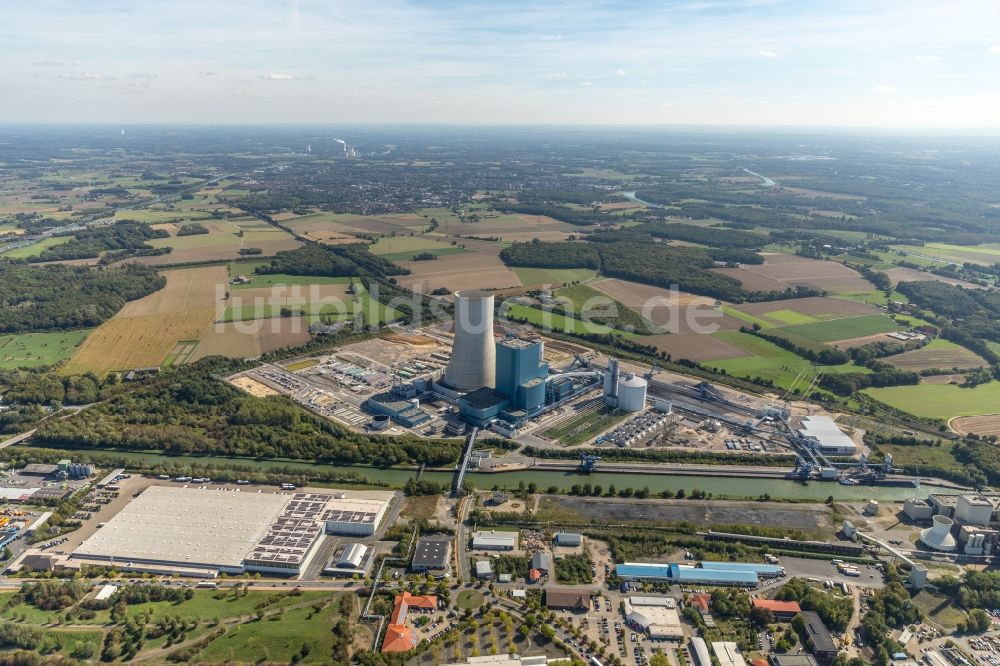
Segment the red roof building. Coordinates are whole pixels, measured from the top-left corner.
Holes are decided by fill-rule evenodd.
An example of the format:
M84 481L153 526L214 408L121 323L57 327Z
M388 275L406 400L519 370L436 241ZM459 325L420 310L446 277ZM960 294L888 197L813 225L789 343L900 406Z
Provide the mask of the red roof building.
M420 641L415 630L406 626L406 619L409 609L414 608L429 611L437 610L438 605L436 596L424 596L412 595L408 592L404 592L395 598L394 606L382 645L381 652L405 652L416 648Z
M794 601L786 601L758 598L752 598L751 603L753 608L759 608L771 611L777 619L790 619L802 611L798 603Z
M711 604L711 594L705 594L699 593L689 595L689 604L697 610L704 612L708 612Z

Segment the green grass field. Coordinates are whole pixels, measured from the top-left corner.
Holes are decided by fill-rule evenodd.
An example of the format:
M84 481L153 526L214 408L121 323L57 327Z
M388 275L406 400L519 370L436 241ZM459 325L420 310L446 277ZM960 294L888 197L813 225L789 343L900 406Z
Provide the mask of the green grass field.
M69 357L90 332L90 329L51 333L34 333L0 336L0 368L37 367L52 365Z
M849 292L839 293L834 296L836 298L873 305L885 305L887 301L884 292L877 290L859 292ZM894 300L901 300L894 297Z
M880 314L873 314L802 325L791 326L783 328L782 332L813 341L823 343L855 338L898 330L900 327L887 316Z
M61 236L59 237L50 237L28 246L20 247L0 255L6 258L15 259L23 259L39 256L43 250L69 242L73 238L70 236Z
M597 271L589 269L554 269L532 268L512 268L519 279L525 286L558 285L586 281L596 277Z
M783 324L791 326L809 324L822 322L823 320L820 318L790 309L781 309L773 311L767 313L767 317L778 321Z
M464 590L459 592L455 602L458 607L464 609L470 609L474 610L479 608L484 603L484 595L480 592L476 590Z
M586 322L573 318L518 304L512 304L506 311L508 317L516 319L526 319L529 323L546 329L578 334L596 333L601 334L615 333L624 337L634 337L635 334L623 332L604 325Z
M956 385L944 384L923 384L882 388L865 389L864 393L892 406L915 415L933 418L948 419L958 416L969 416L995 413L1000 412L1000 382L993 381L973 388L962 388Z
M824 373L835 372L871 372L867 368L847 364L835 366L814 366L807 360L768 341L750 334L733 331L724 331L713 334L717 337L753 355L749 356L702 362L705 367L716 368L736 377L759 377L773 382L775 386L786 389L791 386L800 373L805 372L803 379L797 386L803 390L821 369Z
M317 613L310 605L285 610L279 618L245 623L227 630L224 635L212 641L198 654L197 661L212 663L290 663L303 645L309 645L309 656L294 663L328 663L334 643L333 628L338 618L335 604L330 604Z

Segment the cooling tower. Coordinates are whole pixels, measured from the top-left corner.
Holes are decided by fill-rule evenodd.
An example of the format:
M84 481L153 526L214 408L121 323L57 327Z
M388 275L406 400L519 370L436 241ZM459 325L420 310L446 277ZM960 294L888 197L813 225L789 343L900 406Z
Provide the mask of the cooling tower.
M444 383L456 390L467 391L486 386L493 388L495 384L496 352L493 330L493 317L494 297L490 292L474 291L457 291L455 305L455 333L452 353L444 377Z
M954 523L951 519L943 515L935 515L932 520L932 526L921 531L920 536L920 540L928 547L934 550L946 552L954 551L956 545L956 541L955 537L951 535L951 529Z

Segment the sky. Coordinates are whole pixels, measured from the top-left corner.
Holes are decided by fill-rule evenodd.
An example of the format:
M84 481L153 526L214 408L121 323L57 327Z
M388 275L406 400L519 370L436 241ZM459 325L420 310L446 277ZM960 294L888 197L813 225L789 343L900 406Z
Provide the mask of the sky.
M0 0L0 122L115 123L371 123L697 125L994 129L1000 127L1000 0L662 0L658 2L477 0L282 0Z

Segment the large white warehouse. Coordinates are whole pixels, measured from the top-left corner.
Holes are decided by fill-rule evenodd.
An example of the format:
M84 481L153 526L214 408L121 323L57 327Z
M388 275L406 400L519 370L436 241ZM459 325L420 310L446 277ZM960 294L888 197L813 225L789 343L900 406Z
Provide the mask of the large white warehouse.
M799 434L810 446L821 451L824 455L841 456L854 456L857 451L857 446L851 438L844 433L830 417L824 416L809 416L802 419Z

